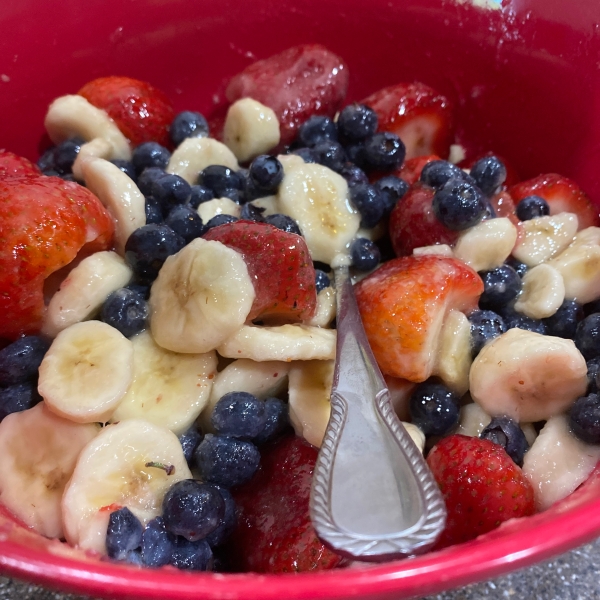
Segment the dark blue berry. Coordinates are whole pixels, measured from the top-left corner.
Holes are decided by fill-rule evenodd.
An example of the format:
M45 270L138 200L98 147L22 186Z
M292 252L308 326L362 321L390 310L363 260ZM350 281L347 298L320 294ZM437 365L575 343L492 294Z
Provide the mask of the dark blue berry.
M420 181L429 186L437 190L443 188L446 183L452 179L467 181L467 174L455 165L445 160L433 160L424 165L420 175Z
M152 196L145 196L145 204L146 224L158 224L163 222L163 209L160 202Z
M185 570L206 571L211 569L213 561L212 551L207 541L204 539L192 542L179 535L175 541L170 564L181 570Z
M346 179L347 183L350 187L360 184L368 184L369 180L365 172L356 165L350 162L346 162L342 168L339 172L340 175Z
M600 299L598 299L584 305L583 307L585 316L589 316L591 314L595 313L600 312Z
M212 191L207 188L203 186L198 185L194 185L190 187L191 192L190 195L189 204L192 208L197 209L199 205L210 200L214 199L214 195Z
M146 197L152 195L152 188L155 181L166 175L165 169L158 167L150 167L145 169L144 169L137 179L137 185L141 193Z
M453 230L465 230L479 223L483 218L486 212L486 203L483 196L477 187L461 179L454 178L447 181L443 187L435 192L432 203L435 216L445 226Z
M195 452L195 462L201 476L205 481L229 488L239 485L249 480L257 470L260 460L260 454L255 445L250 442L226 436L207 434Z
M79 183L76 179L74 175L71 173L67 173L69 174L64 174L60 175L60 178L64 181L75 183Z
M474 357L480 352L484 345L507 331L506 325L500 315L490 310L479 310L471 312L468 318L470 323L471 329L472 356Z
M155 167L166 169L170 158L170 153L168 149L155 142L147 142L138 146L133 150L132 157L132 163L135 169L136 174L140 175L146 168Z
M198 184L211 190L216 198L227 197L225 192L232 189L243 191L245 182L243 177L228 167L221 165L210 165L201 172L198 177Z
M37 382L33 381L28 381L5 386L7 387L0 387L0 421L8 415L16 412L20 412L31 408L41 401L42 399L37 390Z
M366 153L365 146L364 142L357 142L355 143L348 144L344 146L344 147L348 161L349 161L355 164L363 170L369 168L366 158Z
M377 245L373 241L366 238L357 238L351 243L350 250L350 256L352 265L357 271L364 272L368 272L373 270L379 264L381 257L380 251Z
M151 187L153 196L160 202L163 210L163 214L168 214L171 209L175 206L185 204L190 200L191 194L191 186L182 177L172 174L166 174L154 180Z
M484 284L484 291L480 298L480 307L488 309L497 310L512 300L517 297L522 287L522 281L514 269L506 264L488 271L482 271L479 274Z
M265 218L262 213L266 210L264 208L257 206L251 203L247 203L242 206L240 214L240 220L248 220L258 222L265 222Z
M277 214L270 215L264 218L265 222L283 231L301 236L303 235L296 221L290 217L286 215L277 213Z
M205 232L214 227L225 224L235 222L239 220L237 217L231 215L223 214L218 214L211 218L205 225Z
M54 146L44 151L44 152L37 161L37 165L41 171L45 173L46 171L55 170L54 165L54 151L55 147Z
M484 195L490 197L497 193L505 181L507 174L506 167L498 157L493 155L481 158L470 168L470 175Z
M214 407L211 417L211 422L216 432L233 437L250 440L258 435L264 427L266 418L263 402L250 393L242 392L230 392L221 397Z
M423 431L426 436L433 435L446 435L457 425L459 418L459 397L442 384L431 381L427 381L418 385L410 397L409 406L411 421Z
M587 374L588 384L586 393L597 393L600 389L600 357L596 357L587 361Z
M245 192L239 189L235 188L227 188L222 190L221 197L229 198L237 204L245 204L246 200Z
M17 340L0 350L0 385L8 385L27 381L37 379L38 369L49 347L49 342L38 336L27 336Z
M120 159L114 159L109 161L116 166L124 173L130 177L135 183L136 179L136 174L135 169L132 162Z
M73 164L79 153L82 145L86 142L81 138L70 138L57 145L54 149L53 168L61 174L66 174L71 173Z
M284 176L284 172L282 164L275 156L267 155L260 155L253 160L249 168L249 178L256 190L260 191L264 195L275 194Z
M331 286L331 281L328 275L323 271L319 269L315 269L315 284L316 292L318 293L324 289Z
M544 335L546 334L546 328L544 322L541 320L537 320L526 316L517 312L509 304L500 310L500 313L504 321L507 330L516 328L537 333Z
M142 535L141 550L142 563L146 566L153 567L159 567L169 564L174 550L176 537L166 530L162 517L157 517L148 523Z
M315 145L312 149L316 162L334 171L338 172L342 170L347 161L347 156L341 144L335 141L322 141Z
M569 421L571 429L576 436L583 441L590 444L600 444L600 396L595 393L578 398L572 406L570 412Z
M351 202L361 215L361 227L368 228L374 227L382 218L386 208L382 193L375 186L368 184L359 184L350 188L349 193Z
M200 216L193 208L188 205L180 205L174 207L165 219L165 224L169 226L174 231L183 238L186 244L199 237L204 233L205 229Z
M131 337L142 331L146 328L149 315L149 311L148 304L144 298L132 290L125 288L120 288L109 295L102 306L101 313L101 320L110 325L119 331L126 337Z
M133 291L140 295L143 299L147 301L150 296L150 285L145 285L137 284L132 284L126 285L126 289Z
M254 438L253 442L258 446L274 439L289 427L289 412L288 405L278 398L268 398L264 401L265 409L266 421L262 431Z
M368 167L373 170L388 171L398 168L403 162L405 157L406 151L404 144L398 136L389 132L379 132L367 138L364 143L364 159Z
M548 203L542 198L536 195L532 195L524 198L516 205L516 215L521 221L525 221L540 217L549 215L550 211Z
M142 541L143 527L141 523L135 515L126 506L111 513L109 520L106 537L106 548L108 557L119 560L125 560L129 552L140 547Z
M529 449L529 445L523 432L518 423L509 417L502 416L493 418L491 422L484 428L479 437L495 443L502 447L515 463L519 466L523 466L523 459L525 452Z
M408 190L409 186L405 181L398 177L390 175L380 179L374 183L374 187L380 191L384 206L384 216L389 215L398 202L405 194Z
M578 325L576 330L575 341L576 346L587 360L600 356L600 313L593 313L581 321Z
M529 268L526 264L519 261L513 257L509 257L504 263L512 267L521 278L526 274Z
M185 458L189 465L191 465L193 460L193 455L196 449L204 437L203 434L195 424L178 437L181 444Z
M56 177L60 177L60 175L57 170L51 169L47 169L43 171L43 175L50 177L51 176Z
M354 142L361 141L372 135L377 131L378 121L377 115L373 109L365 105L359 104L352 104L345 107L340 113L338 117L337 126L341 137L345 140Z
M300 146L303 146L311 148L322 142L333 141L338 141L338 134L336 125L329 117L314 115L299 126L296 143Z
M299 147L301 148L296 148L290 151L290 154L296 155L301 157L305 163L315 163L316 159L313 152L311 148L305 147Z
M171 141L175 147L179 146L186 138L208 137L209 133L209 126L204 116L198 112L188 111L183 111L175 116L169 128L169 133Z
M583 306L574 300L565 300L558 309L555 314L550 317L543 319L546 329L547 334L550 335L568 339L574 339L578 323L584 318L584 313Z
M236 506L231 493L225 488L215 485L211 485L221 495L225 505L225 511L221 523L218 528L208 535L206 538L207 543L212 547L216 547L221 545L228 539L235 528L237 523Z
M125 248L125 259L139 279L144 282L153 281L158 275L160 269L168 257L175 254L185 246L184 240L169 227L163 224L149 224L136 229L127 240Z

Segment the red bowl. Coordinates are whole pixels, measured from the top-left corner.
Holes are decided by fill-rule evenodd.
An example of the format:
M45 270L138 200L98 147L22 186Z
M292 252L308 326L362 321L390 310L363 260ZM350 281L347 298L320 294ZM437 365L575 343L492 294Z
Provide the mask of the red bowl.
M54 97L77 91L87 80L114 73L147 80L169 93L178 109L194 109L209 113L227 78L254 60L298 43L321 42L346 59L351 72L351 99L358 99L383 86L403 80L421 80L441 90L456 101L461 140L473 151L493 150L507 158L524 177L555 171L575 179L600 205L600 75L600 4L595 0L502 0L502 9L475 8L466 0L304 0L294 4L272 0L87 0L24 0L0 3L0 84L1 146L36 159L46 107ZM401 598L429 594L522 567L600 536L600 466L584 486L564 501L536 517L514 521L473 542L409 560L314 574L270 576L251 574L230 575L185 573L172 570L145 570L98 561L55 541L46 540L20 527L7 517L0 517L0 567L4 573L80 593L116 598L265 600L335 598ZM488 0L487 4L499 6L501 0Z

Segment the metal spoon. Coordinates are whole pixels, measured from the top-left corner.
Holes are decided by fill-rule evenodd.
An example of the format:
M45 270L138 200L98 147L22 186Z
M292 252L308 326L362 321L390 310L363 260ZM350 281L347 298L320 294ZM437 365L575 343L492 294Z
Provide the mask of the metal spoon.
M432 546L444 527L446 515L443 499L422 455L395 414L386 385L367 341L347 268L341 267L335 271L337 298L337 353L331 399L331 415L314 471L310 505L311 518L318 536L338 553L361 560L378 561L424 552Z

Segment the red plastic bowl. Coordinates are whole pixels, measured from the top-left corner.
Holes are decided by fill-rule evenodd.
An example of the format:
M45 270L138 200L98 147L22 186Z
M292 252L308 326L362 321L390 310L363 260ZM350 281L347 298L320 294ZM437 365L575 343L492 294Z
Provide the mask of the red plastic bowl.
M76 91L89 79L114 73L148 80L171 95L178 109L189 108L209 112L226 79L252 61L301 42L321 42L346 59L351 73L351 99L358 99L383 86L403 80L422 80L451 96L457 104L462 139L474 150L494 150L507 158L525 178L554 170L577 180L598 204L600 199L600 3L596 0L503 0L501 10L475 8L465 0L302 0L296 3L267 0L24 0L0 3L0 146L36 159L46 105L55 97ZM5 573L76 592L116 598L265 600L339 598L404 598L434 593L528 565L600 536L600 467L574 495L545 513L508 524L474 542L410 560L322 573L283 576L195 574L164 570L144 570L97 561L58 542L48 541L20 527L7 518L0 518L0 569Z

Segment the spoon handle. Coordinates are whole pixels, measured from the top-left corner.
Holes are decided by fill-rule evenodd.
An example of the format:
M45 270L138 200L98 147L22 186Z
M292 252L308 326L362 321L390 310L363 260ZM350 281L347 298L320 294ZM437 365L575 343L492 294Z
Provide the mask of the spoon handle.
M314 471L310 506L311 517L318 536L337 552L360 560L377 561L401 557L426 551L433 545L444 527L446 515L443 499L422 455L394 412L386 385L367 341L347 268L341 267L335 271L337 298L337 342L336 361L331 398L331 415Z

